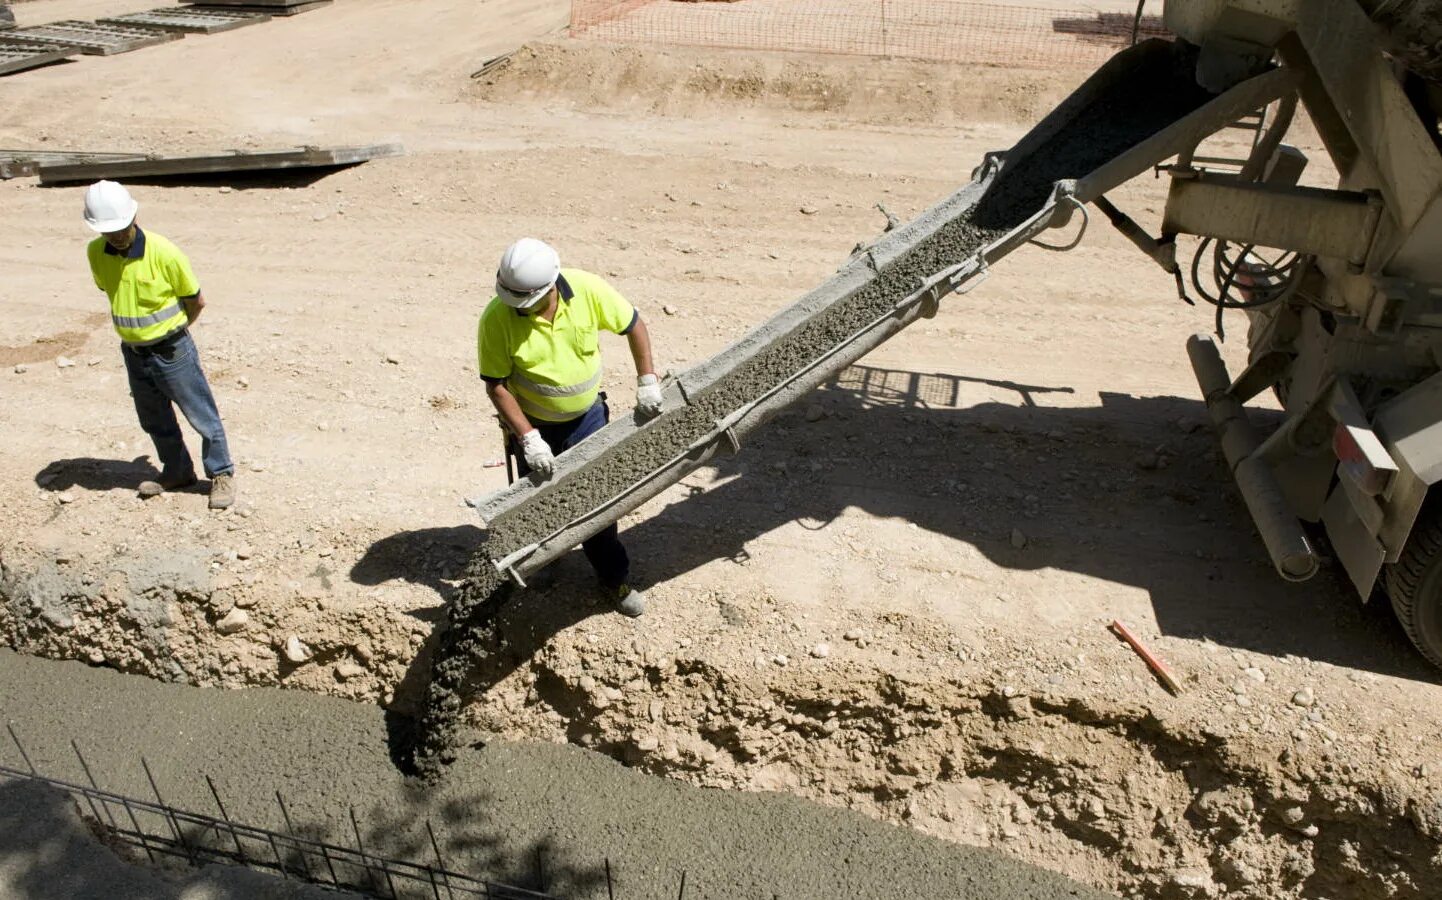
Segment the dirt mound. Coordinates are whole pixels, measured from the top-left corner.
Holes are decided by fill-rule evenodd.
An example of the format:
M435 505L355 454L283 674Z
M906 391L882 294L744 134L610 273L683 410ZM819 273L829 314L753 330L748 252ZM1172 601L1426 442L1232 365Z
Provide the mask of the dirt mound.
M1240 898L1324 897L1335 900L1433 896L1442 884L1442 866L1434 854L1442 829L1442 807L1424 808L1339 766L1316 772L1294 752L1263 762L1225 731L1163 721L1142 705L1094 704L1069 697L1053 683L1030 687L968 679L952 664L944 677L879 673L843 662L758 659L754 665L683 651L674 658L646 652L601 654L581 643L548 647L515 690L526 692L489 708L478 724L515 730L518 709L539 735L578 742L654 773L712 786L793 793L856 809L954 841L996 847L1111 890L1153 898ZM924 630L886 638L919 655L958 653L940 645L946 635ZM1001 645L987 649L992 661L1025 659L1026 647Z
M474 96L492 101L561 101L573 107L645 110L649 113L671 115L714 114L729 107L824 113L839 120L878 124L985 121L1030 122L1049 109L1089 73L1082 71L1046 72L1011 68L967 67L920 61L783 53L741 53L693 48L662 48L607 44L590 41L554 41L529 44L476 80Z

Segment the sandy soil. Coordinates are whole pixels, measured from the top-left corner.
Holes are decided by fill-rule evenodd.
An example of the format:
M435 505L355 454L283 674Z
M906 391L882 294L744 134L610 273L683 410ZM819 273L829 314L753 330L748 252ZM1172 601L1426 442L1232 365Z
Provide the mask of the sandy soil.
M987 150L1005 148L1086 73L950 67L909 62L577 45L546 35L565 21L565 3L343 0L327 10L248 29L0 79L0 146L175 151L403 141L409 154L318 178L136 186L142 220L189 251L213 306L195 331L241 464L239 509L211 516L197 493L144 503L133 494L152 450L134 422L118 352L84 265L80 189L0 183L9 239L0 250L10 337L0 349L0 509L10 524L0 548L0 631L18 649L205 685L276 684L405 707L436 618L477 532L460 498L504 484L497 433L475 375L473 330L499 250L521 233L554 240L567 262L607 274L649 317L662 366L678 370L710 355L824 277L885 224L876 203L907 219L958 187ZM983 286L892 341L724 466L698 473L622 523L653 596L653 612L635 624L601 613L579 554L556 565L511 623L517 657L484 685L472 719L498 733L589 745L646 770L708 785L792 791L965 843L994 845L1104 888L1149 897L1424 897L1442 891L1439 687L1382 604L1360 605L1339 571L1293 586L1277 580L1215 453L1181 346L1212 317L1174 300L1169 279L1099 222L1068 255L1020 250ZM1135 628L1184 675L1188 693L1173 699L1104 628L1115 617ZM23 22L95 15L98 0L35 0L15 8ZM1156 221L1165 185L1140 178L1114 198L1146 223ZM632 401L622 343L611 341L607 388L620 407ZM529 45L482 80L467 77L488 58ZM1228 321L1230 362L1245 357L1241 319ZM314 655L298 666L278 652L295 635ZM228 635L214 626L236 608L248 621Z

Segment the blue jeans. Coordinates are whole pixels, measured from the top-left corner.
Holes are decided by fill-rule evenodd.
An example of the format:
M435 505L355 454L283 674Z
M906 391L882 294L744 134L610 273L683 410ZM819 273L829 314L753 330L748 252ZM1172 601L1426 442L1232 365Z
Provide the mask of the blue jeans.
M187 331L177 337L148 347L121 345L131 392L141 427L152 437L164 474L179 475L195 470L175 413L176 406L202 438L202 459L206 477L231 474L234 469L218 409L199 362L198 350Z
M618 536L618 527L613 524L581 544L582 549L604 588L612 589L626 583L629 573L629 557ZM593 406L578 418L562 423L535 422L538 431L554 454L558 456L602 428L609 420L609 411L603 394ZM530 472L516 438L512 437L513 452L516 457L519 477L525 478Z

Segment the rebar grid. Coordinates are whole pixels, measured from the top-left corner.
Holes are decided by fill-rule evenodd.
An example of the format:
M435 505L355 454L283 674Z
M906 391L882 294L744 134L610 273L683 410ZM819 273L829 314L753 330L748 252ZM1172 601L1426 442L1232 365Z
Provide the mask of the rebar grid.
M89 785L82 785L40 774L12 726L6 728L28 771L0 765L0 779L38 782L65 792L89 808L92 820L118 841L143 850L152 864L160 857L183 859L193 866L215 863L242 866L316 884L364 892L388 900L418 897L451 900L476 897L485 900L558 900L553 895L475 878L447 869L431 821L424 821L436 864L422 864L380 856L365 850L354 808L348 810L355 837L355 848L298 836L279 790L274 795L287 831L282 832L232 821L211 778L203 776L221 817L179 809L164 802L156 780L143 756L140 762L156 799L152 801L129 797L100 788L90 766L74 740L70 743ZM538 850L537 872L544 885L545 860Z
M144 851L153 862L159 856L182 859L194 866L215 863L244 866L322 885L362 891L388 900L419 896L497 900L557 900L553 895L477 879L444 868L382 857L365 851L217 818L0 765L0 778L40 782L84 801L107 834ZM431 823L426 823L435 847Z

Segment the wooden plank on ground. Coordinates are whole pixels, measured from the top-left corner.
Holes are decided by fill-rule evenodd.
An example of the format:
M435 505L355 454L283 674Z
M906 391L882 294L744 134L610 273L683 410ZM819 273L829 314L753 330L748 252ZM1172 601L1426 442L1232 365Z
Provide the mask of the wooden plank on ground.
M23 149L0 149L0 179L37 175L41 166L59 164L75 164L83 162L108 162L145 159L145 155L137 153L107 153L62 151Z
M10 74L49 64L71 57L81 52L78 48L47 44L6 41L0 38L0 75Z
M41 184L50 184L108 179L269 171L302 168L330 167L354 164L377 158L403 155L404 149L399 143L363 146L327 148L311 147L285 151L239 152L202 156L149 156L139 159L41 165L38 172Z
M126 26L133 26L185 33L211 34L268 21L269 15L244 11L199 9L167 7L148 11L98 19L98 23Z
M184 7L190 9L233 10L263 13L272 16L288 17L321 8L330 5L334 0L305 0L305 2L280 4L261 3L256 0L201 0L201 2L192 3Z
M81 52L96 55L112 55L178 39L184 35L176 33L130 26L105 25L78 21L63 21L16 30L8 34L29 42L39 42L79 48Z

